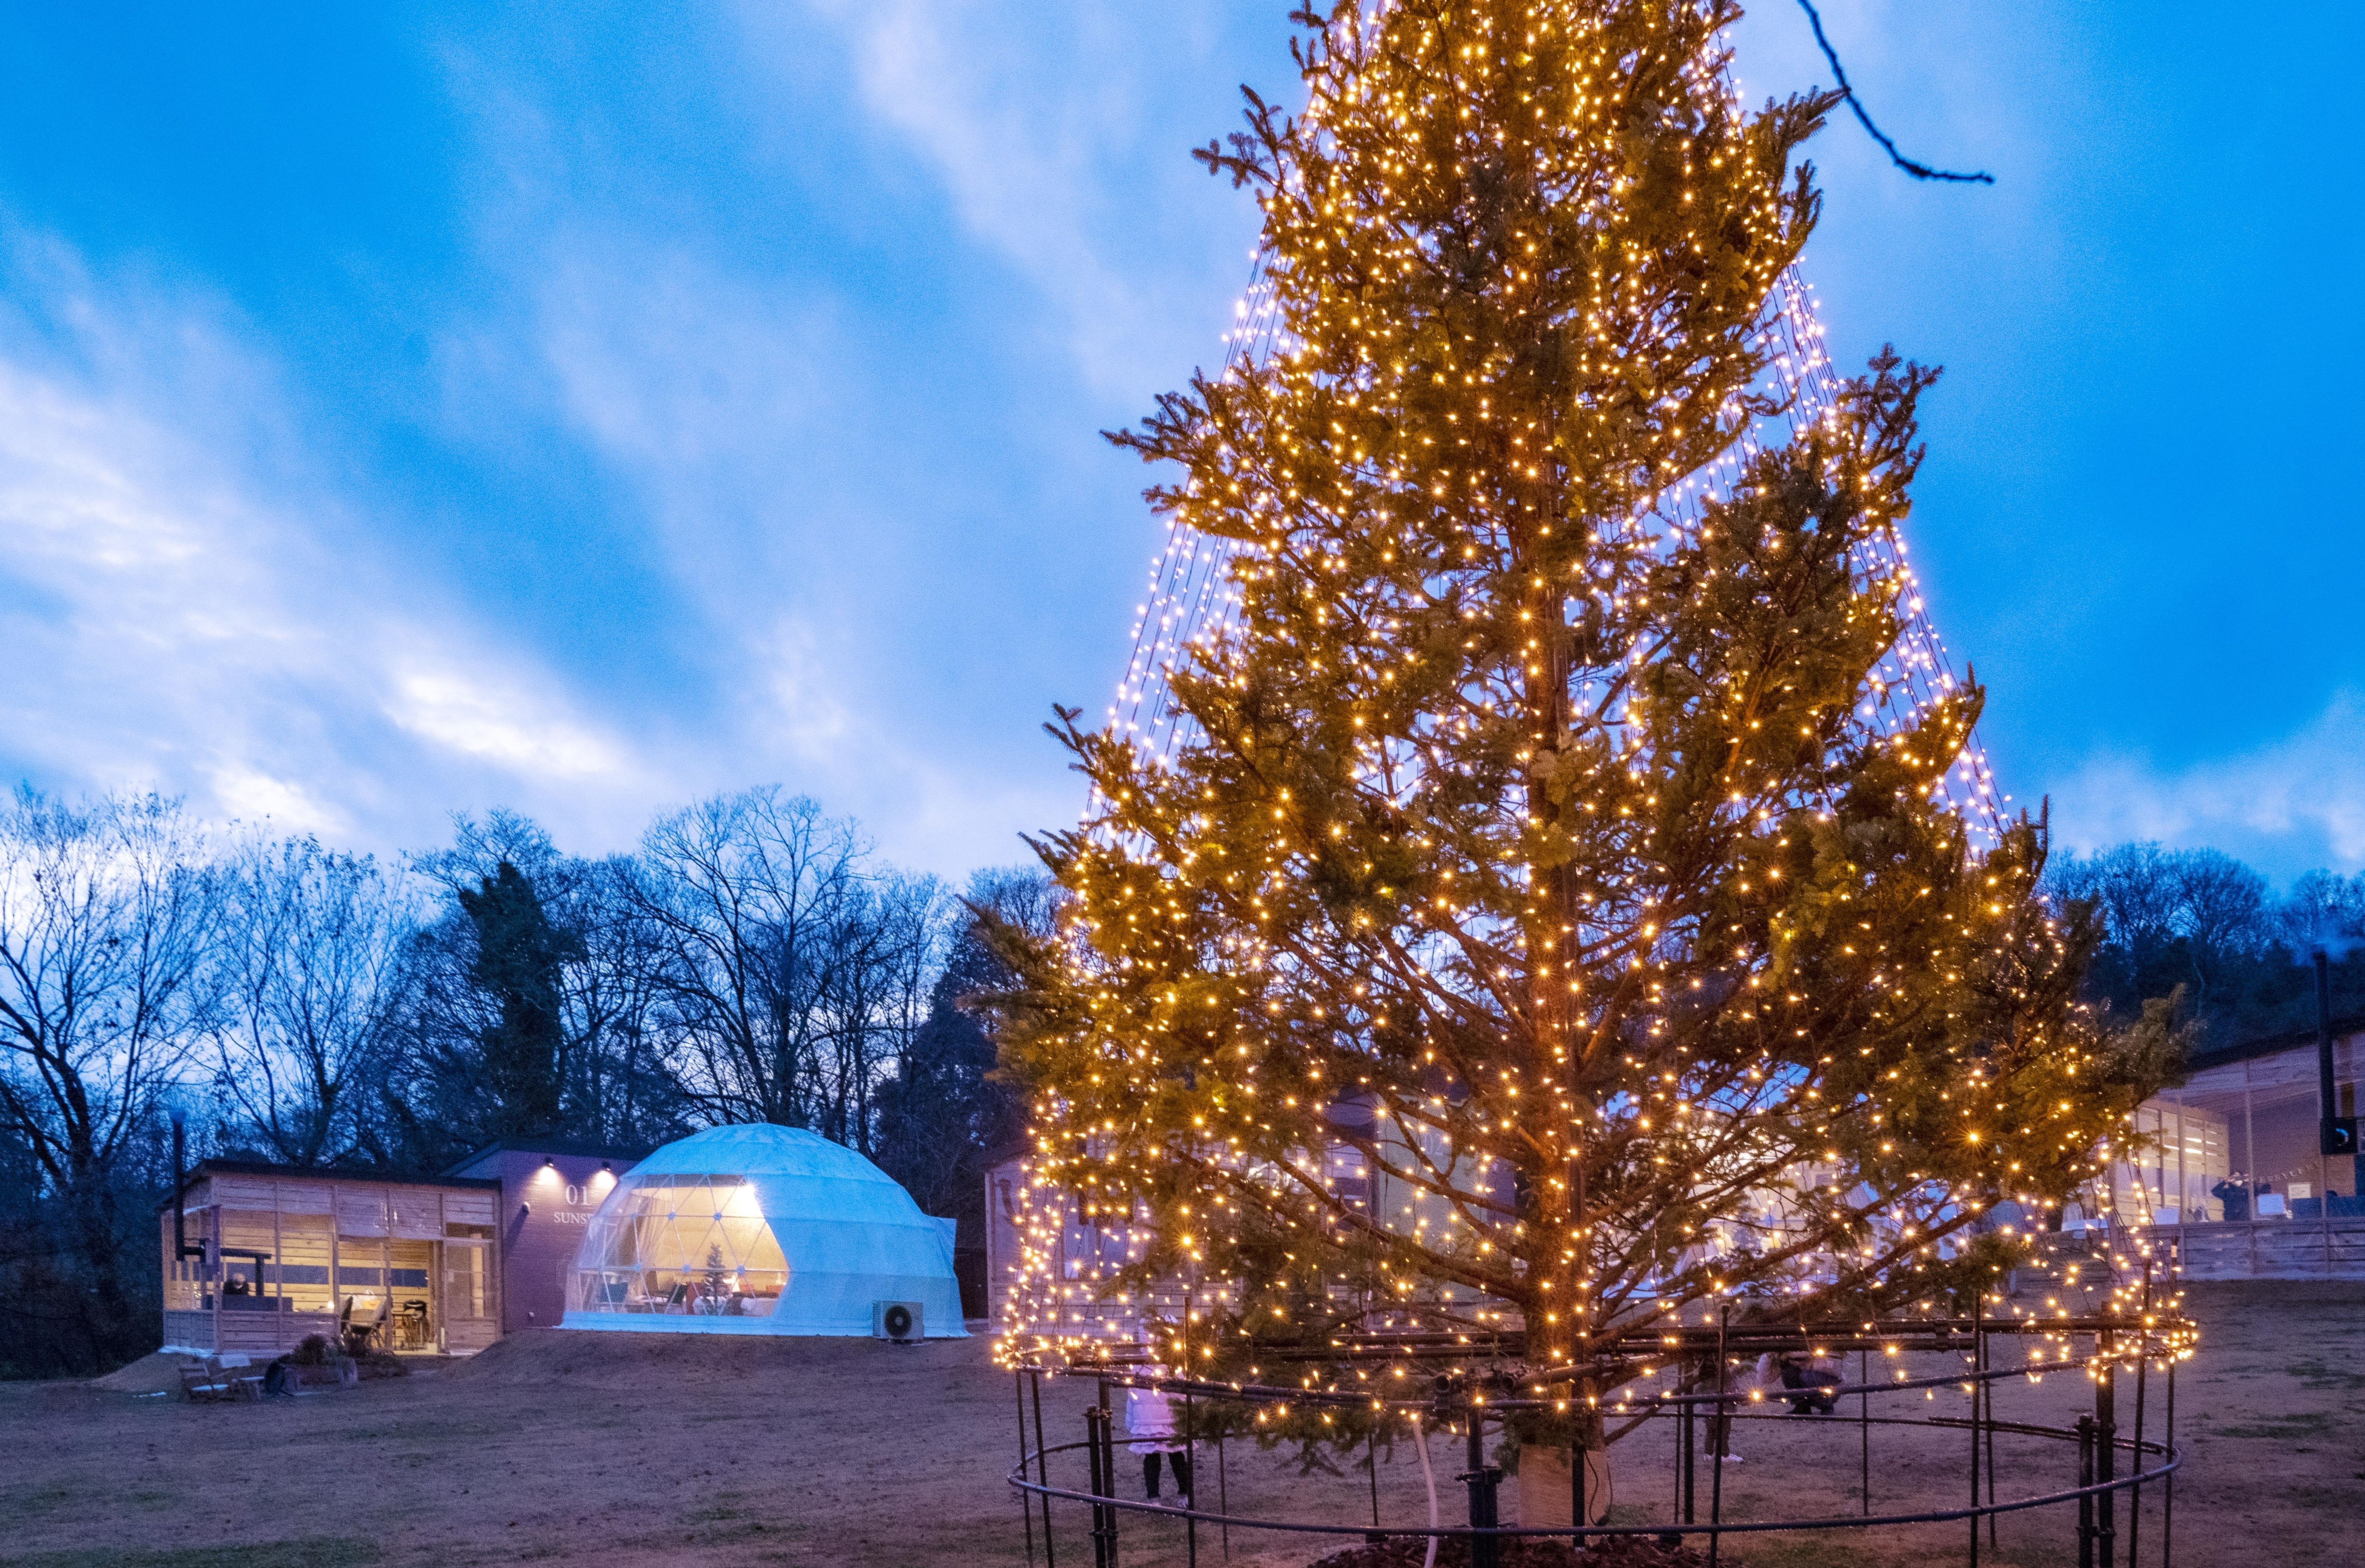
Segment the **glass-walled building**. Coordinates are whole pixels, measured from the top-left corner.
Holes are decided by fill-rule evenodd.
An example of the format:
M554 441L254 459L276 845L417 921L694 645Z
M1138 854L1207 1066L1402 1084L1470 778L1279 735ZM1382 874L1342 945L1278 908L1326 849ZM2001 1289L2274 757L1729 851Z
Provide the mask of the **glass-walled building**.
M499 1182L447 1178L409 1182L239 1161L208 1160L188 1175L177 1206L169 1201L158 1212L164 1285L163 1343L191 1350L270 1356L293 1349L309 1335L364 1339L378 1349L450 1353L477 1350L499 1336Z
M594 1213L644 1151L537 1140L509 1140L482 1148L443 1174L409 1177L224 1159L205 1160L185 1177L179 1207L169 1200L159 1208L164 1304L163 1344L192 1350L275 1356L315 1334L398 1352L467 1354L521 1328L555 1327L563 1314L566 1276Z
M2321 1101L2319 1050L2312 1030L2244 1043L2195 1058L2182 1084L2164 1092L2138 1111L2136 1131L2156 1143L2136 1160L2118 1167L2118 1205L2133 1218L2148 1213L2155 1224L2230 1223L2308 1217L2357 1218L2358 1169L2353 1156L2326 1157L2320 1147ZM2357 1073L2365 1058L2365 1033L2355 1021L2336 1025L2332 1047L2336 1116L2354 1116Z
M2233 1172L2226 1116L2205 1100L2187 1103L2175 1092L2146 1103L2135 1112L2134 1131L2146 1145L2138 1159L2114 1164L2113 1208L2135 1223L2154 1224L2197 1223L2225 1219L2226 1207L2225 1185Z
M573 1271L563 1327L572 1329L740 1335L868 1335L881 1310L900 1303L917 1309L914 1331L929 1338L963 1337L965 1330L954 1265L954 1220L924 1215L905 1190L857 1152L807 1131L764 1124L710 1128L658 1148L616 1182L588 1224Z

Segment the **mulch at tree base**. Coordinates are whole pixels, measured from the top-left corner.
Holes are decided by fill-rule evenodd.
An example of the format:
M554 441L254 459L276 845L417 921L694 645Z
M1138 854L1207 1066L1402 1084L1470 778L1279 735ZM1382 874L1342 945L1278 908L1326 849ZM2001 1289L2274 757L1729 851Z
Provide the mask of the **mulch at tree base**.
M1513 1537L1497 1542L1497 1560L1502 1568L1705 1568L1706 1556L1688 1547L1664 1547L1649 1537L1617 1536L1591 1543L1575 1554L1564 1541ZM1317 1560L1310 1568L1421 1568L1428 1548L1427 1537L1406 1536L1349 1549ZM1439 1542L1436 1568L1469 1568L1472 1555L1468 1540L1450 1537Z

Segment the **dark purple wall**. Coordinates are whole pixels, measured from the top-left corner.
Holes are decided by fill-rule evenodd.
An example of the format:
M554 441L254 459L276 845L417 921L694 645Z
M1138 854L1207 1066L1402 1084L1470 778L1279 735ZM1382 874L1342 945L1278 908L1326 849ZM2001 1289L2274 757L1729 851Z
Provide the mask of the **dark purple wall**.
M557 1326L565 1310L565 1281L586 1234L587 1224L612 1182L631 1169L632 1160L611 1159L604 1172L600 1157L499 1149L452 1173L499 1180L502 1182L499 1233L501 1265L500 1330L505 1334L529 1327Z

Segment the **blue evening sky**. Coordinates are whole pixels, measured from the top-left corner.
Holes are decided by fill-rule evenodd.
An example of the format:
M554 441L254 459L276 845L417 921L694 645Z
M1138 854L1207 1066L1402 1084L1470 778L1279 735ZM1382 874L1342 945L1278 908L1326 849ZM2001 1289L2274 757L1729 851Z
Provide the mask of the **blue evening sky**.
M1016 833L1073 820L1080 790L1037 725L1055 700L1099 711L1118 675L1158 529L1136 498L1144 471L1097 439L1215 357L1254 241L1251 205L1186 162L1187 148L1233 126L1239 82L1291 95L1281 3L785 1L759 6L14 7L0 23L12 85L0 108L0 770L55 790L162 786L203 812L381 850L435 843L451 810L517 806L587 853L628 846L654 809L716 790L776 780L859 817L896 859L950 875L1020 857ZM1831 3L1825 19L1874 114L1917 157L1996 172L1994 188L1914 185L1844 120L1819 143L1828 216L1807 260L1844 365L1889 342L1948 372L1927 407L1930 457L1910 535L1940 630L1993 689L1983 736L2017 799L2049 797L2068 844L2140 836L2222 846L2274 872L2365 866L2365 536L2354 491L2359 222L2351 151L2359 8ZM1829 78L1797 10L1768 3L1743 25L1740 77L1753 97Z

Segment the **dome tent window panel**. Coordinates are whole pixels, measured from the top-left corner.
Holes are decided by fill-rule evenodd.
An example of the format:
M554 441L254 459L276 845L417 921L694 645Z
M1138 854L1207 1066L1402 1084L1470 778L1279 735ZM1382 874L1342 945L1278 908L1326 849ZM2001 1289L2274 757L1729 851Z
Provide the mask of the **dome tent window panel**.
M963 1337L957 1284L953 1275L951 1222L924 1215L908 1193L857 1152L805 1129L766 1124L727 1124L689 1135L653 1152L620 1181L586 1229L570 1282L565 1328L665 1333L869 1336L879 1301L922 1302L930 1338Z
M575 1283L573 1306L577 1311L645 1315L746 1317L769 1316L785 1292L789 1275L783 1251L761 1213L753 1187L742 1177L656 1173L625 1177L595 1220Z

